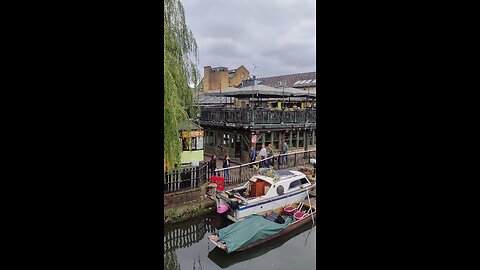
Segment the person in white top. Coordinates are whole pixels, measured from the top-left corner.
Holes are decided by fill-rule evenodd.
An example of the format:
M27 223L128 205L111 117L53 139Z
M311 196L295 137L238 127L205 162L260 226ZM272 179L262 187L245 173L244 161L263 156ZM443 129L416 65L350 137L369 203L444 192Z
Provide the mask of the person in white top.
M267 156L267 151L264 144L262 144L262 149L260 151L259 156L260 154L260 159L262 160L266 158ZM260 167L266 167L265 161L263 161L260 163Z

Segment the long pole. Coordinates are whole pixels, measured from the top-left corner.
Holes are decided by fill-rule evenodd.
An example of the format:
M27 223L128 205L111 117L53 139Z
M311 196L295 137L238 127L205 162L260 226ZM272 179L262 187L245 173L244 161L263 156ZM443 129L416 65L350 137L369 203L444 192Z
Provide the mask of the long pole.
M253 72L252 70L253 76L252 92L252 100L250 101L253 101L254 97L254 87L256 83L255 69L259 66L256 66L254 63L253 65Z
M309 189L307 189L307 193L308 201L311 209L312 206L309 194ZM313 210L311 214L312 214L312 221L314 225L314 223Z
M253 78L252 89L252 97L250 101L250 108L251 112L252 122L253 124L253 104L252 104L254 97L254 93L255 77L254 71L255 69L255 64L253 64L254 68L253 66L253 73L252 71L253 76L254 80Z
M304 135L305 133L304 140L304 147L305 151L307 151L308 147L307 146L308 141L307 126L307 111L308 113L307 109L308 103L307 105L308 101L307 98L308 96L306 96L305 101L306 101L305 104L305 128L304 133L305 131ZM309 95L309 89L308 91L308 95ZM306 157L306 152L305 154Z

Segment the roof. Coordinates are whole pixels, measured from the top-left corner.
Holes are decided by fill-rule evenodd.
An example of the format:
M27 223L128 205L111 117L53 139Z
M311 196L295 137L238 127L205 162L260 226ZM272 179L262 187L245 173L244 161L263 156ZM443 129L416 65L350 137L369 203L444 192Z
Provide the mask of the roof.
M209 91L209 95L213 96L236 97L243 97L247 98L252 96L257 97L265 98L274 97L283 97L281 96L290 97L303 97L307 96L312 97L316 97L316 91L309 91L292 88L275 88L263 85L254 85L256 86L251 86L239 88L235 88L231 87L216 91Z
M226 97L224 96L215 96L209 95L203 94L205 95L199 95L199 103L200 105L215 104L219 104L232 103L232 101Z
M273 87L279 87L279 82L286 85L284 87L292 87L296 88L303 87L316 87L316 72L308 72L306 73L291 74L285 75L277 76L261 78L257 78L257 81L260 81L259 84L268 86ZM244 82L243 86L251 86L253 83L253 79Z
M180 131L181 130L202 130L204 129L200 126L196 124L192 121L188 121L189 126L187 128L187 123L183 122L181 125Z

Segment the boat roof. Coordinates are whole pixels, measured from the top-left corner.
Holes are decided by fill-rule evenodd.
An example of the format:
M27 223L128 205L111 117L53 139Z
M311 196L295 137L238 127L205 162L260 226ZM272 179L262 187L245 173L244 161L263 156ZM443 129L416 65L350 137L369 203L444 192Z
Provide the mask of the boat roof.
M269 170L270 169L265 169L267 170L259 171L259 175L255 175L249 180L253 182L255 182L257 178L258 179L265 181L271 184L297 176L301 175L305 175L304 174L298 171L288 170L280 170L274 171L275 175L278 177L278 181L273 178L266 175L266 174Z

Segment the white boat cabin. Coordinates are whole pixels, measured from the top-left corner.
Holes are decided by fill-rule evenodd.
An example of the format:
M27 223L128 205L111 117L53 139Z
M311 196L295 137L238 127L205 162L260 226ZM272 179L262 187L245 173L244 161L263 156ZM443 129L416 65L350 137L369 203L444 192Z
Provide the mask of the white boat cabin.
M258 198L271 198L298 190L299 190L302 185L309 185L310 183L307 178L303 173L295 171L279 171L275 173L280 173L279 178L277 179L268 176L260 175L256 175L251 178L245 185L240 188L234 189L231 191L240 191L244 190L243 194L246 201L252 200Z
M286 170L273 171L267 170L253 176L243 186L221 192L217 192L217 208L226 210L230 210L227 217L234 221L237 221L251 214L258 214L282 206L286 206L302 200L307 196L308 189L314 187L302 172Z

